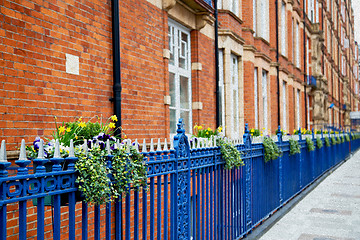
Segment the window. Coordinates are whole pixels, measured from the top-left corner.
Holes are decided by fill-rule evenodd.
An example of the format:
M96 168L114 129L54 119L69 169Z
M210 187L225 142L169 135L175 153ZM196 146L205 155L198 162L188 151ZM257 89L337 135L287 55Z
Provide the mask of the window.
M281 5L281 52L285 57L286 55L286 22L286 5L282 0Z
M225 124L225 111L224 86L224 61L223 56L224 58L223 50L219 50L219 93L220 107L219 111L220 117L220 123L219 123L223 128L224 130Z
M230 0L230 9L234 14L238 16L239 14L239 0Z
M260 3L259 6L260 13L258 25L259 26L258 31L258 35L266 40L269 40L269 1L267 0L259 0Z
M255 127L256 129L260 128L258 126L258 68L255 68L254 71L254 103L255 119Z
M296 96L296 113L297 129L301 128L300 127L300 111L301 113L300 108L300 91L301 90L297 89Z
M296 22L295 36L296 46L296 67L300 68L300 46L299 39L300 41L299 30L299 22Z
M262 96L263 114L263 128L265 129L264 134L267 134L268 128L268 122L267 99L267 71L263 70L262 73Z
M286 103L287 99L286 101L287 96L286 91L286 83L287 82L283 81L283 89L282 93L283 91L282 98L282 115L283 119L282 124L282 129L287 130L288 130L287 127L287 101Z
M231 57L231 102L232 106L231 110L232 120L231 118L232 132L232 137L235 138L239 137L239 95L238 97L239 91L239 85L238 64L238 57L232 54Z
M253 0L253 24L254 36L256 35L257 29L257 0Z
M187 133L192 133L192 118L191 81L190 54L190 34L188 30L181 25L169 19L169 35L168 33L170 53L169 66L169 87L171 100L170 109L170 132L175 134L176 128L176 124L179 118L184 118L185 128Z
M308 94L307 97L307 129L310 129L310 101L309 103L310 100Z

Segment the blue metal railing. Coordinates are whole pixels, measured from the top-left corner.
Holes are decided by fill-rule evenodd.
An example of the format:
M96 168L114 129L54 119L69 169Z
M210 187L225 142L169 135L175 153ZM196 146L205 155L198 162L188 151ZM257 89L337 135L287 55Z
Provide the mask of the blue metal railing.
M12 238L25 239L35 234L38 239L46 239L45 230L53 230L53 238L86 239L92 237L96 239L192 239L236 239L247 234L256 226L327 171L335 166L360 147L360 138L326 147L323 135L318 135L325 146L310 153L307 149L306 142L301 133L298 137L302 153L289 156L289 142L284 140L280 133L277 142L282 151L282 156L275 160L264 163L264 148L262 143L253 143L247 127L244 136L244 143L236 146L241 153L245 166L226 171L219 147L207 147L191 149L181 122L178 125L178 133L174 140L174 149L170 150L143 152L148 169L148 189L139 192L134 190L116 202L94 207L76 199L75 193L78 191L75 184L76 172L72 166L67 170L40 172L30 174L18 167L16 176L7 176L6 170L10 167L7 162L0 162L0 239ZM28 215L36 212L37 231L32 231ZM54 196L54 203L52 207L44 207L44 199L48 196ZM68 203L61 207L61 198L68 194ZM37 199L37 206L30 206L32 199ZM316 147L316 139L314 135L310 136ZM53 221L48 222L53 208ZM75 161L75 159L64 159L62 161ZM330 138L332 134L325 135ZM14 208L20 210L14 212ZM46 215L48 221L44 221Z

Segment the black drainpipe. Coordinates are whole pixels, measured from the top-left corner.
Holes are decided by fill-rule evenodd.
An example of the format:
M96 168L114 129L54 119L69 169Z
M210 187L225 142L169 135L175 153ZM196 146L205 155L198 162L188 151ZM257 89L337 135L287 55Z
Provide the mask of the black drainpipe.
M305 5L305 1L303 1L303 13L304 27L303 34L304 58L304 79L305 85L304 85L305 107L305 127L306 129L308 125L308 121L307 96L306 88L307 80L307 74L306 70L307 66L306 59L306 14Z
M217 0L214 0L214 12L215 22L214 26L215 30L215 55L215 65L216 85L216 127L219 127L220 125L221 120L220 119L220 99L219 80L219 63L218 36L218 13Z
M111 100L114 104L114 115L116 115L118 119L116 123L116 128L115 135L120 135L121 133L120 127L122 122L121 115L121 82L120 59L120 33L119 10L119 0L112 0L112 28L113 60L113 97Z
M280 86L279 67L279 32L278 25L279 21L278 10L278 0L275 0L275 4L276 20L276 50L277 72L277 100L278 104L277 108L278 112L277 116L278 124L276 125L280 126ZM284 127L286 126L281 126Z

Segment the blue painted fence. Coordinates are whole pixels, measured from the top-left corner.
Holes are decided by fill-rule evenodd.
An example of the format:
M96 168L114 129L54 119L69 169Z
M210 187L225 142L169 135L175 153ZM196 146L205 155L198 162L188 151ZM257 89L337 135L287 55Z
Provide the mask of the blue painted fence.
M298 136L301 149L301 154L289 156L289 141L283 141L282 135L278 135L278 143L283 153L279 159L265 163L262 143L253 143L247 127L243 138L245 143L236 145L237 149L241 152L245 165L239 169L225 170L219 147L190 148L181 120L178 125L177 134L174 138L174 149L162 151L160 145L157 151L143 152L148 168L148 186L146 190L132 192L116 202L100 206L93 206L81 201L76 202L77 188L75 184L76 174L74 167L75 158L36 159L36 173L29 173L26 167L31 162L22 156L17 162L17 175L9 176L7 170L10 165L3 156L0 162L0 239L28 239L36 235L38 239L89 239L158 239L208 239L237 239L247 234L256 226L323 174L346 158L360 147L360 139L326 147L322 136L324 147L308 153L305 139L300 135ZM53 196L53 206L45 206L44 201L46 196ZM53 162L52 171L45 172L44 163ZM60 164L67 160L69 164L68 170L61 170ZM68 196L68 203L63 207L60 199L64 196ZM0 156L6 155L5 144L3 144ZM33 206L33 199L37 199L37 205ZM312 138L316 147L316 140L313 134ZM51 213L52 218L47 217Z

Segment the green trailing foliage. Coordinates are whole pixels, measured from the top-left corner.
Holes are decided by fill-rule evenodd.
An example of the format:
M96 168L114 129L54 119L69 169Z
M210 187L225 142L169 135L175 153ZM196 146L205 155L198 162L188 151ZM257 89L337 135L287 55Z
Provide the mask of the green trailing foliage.
M348 142L350 142L350 138L348 134L345 135L345 140Z
M280 149L274 141L269 137L265 137L263 143L264 148L265 162L267 162L271 160L274 160L281 156L281 151Z
M112 162L112 174L114 178L113 190L113 195L115 198L120 197L124 194L128 194L131 188L138 190L146 187L147 179L147 168L143 160L143 155L139 153L135 148L131 146L128 154L125 148L119 149L115 149L113 153L114 155Z
M135 148L131 146L129 154L125 149L115 149L113 153L112 164L112 168L110 169L106 166L107 152L99 147L94 147L90 149L87 156L83 152L79 157L75 165L75 168L78 172L78 176L76 181L79 185L79 189L82 193L86 202L98 205L110 202L129 193L131 189L139 190L142 187L146 187L147 177L147 169L143 159L143 155L137 152ZM113 181L110 180L109 176L113 176Z
M300 154L299 153L301 152L300 147L300 143L299 145L298 141L295 140L290 138L289 140L290 150L290 155Z
M344 144L345 140L344 136L341 136L340 138L342 144L343 142Z
M336 145L337 143L337 141L335 137L333 135L331 138L332 145Z
M310 138L306 138L307 148L309 152L312 151L316 150L315 149L314 143L313 142Z
M241 160L241 155L240 153L232 143L228 142L227 142L222 138L218 138L217 141L217 146L220 146L220 151L224 160L225 160L225 169L229 169L238 168L245 165L244 164L244 163L242 159Z
M321 149L323 146L323 142L318 136L316 139L316 144L318 149Z
M87 156L84 154L81 155L76 162L75 167L79 174L76 180L77 183L79 183L79 189L82 193L85 199L85 202L92 203L98 205L109 202L111 199L110 197L113 191L113 188L110 180L107 175L110 174L110 170L106 167L104 155L102 150L98 147L93 147L95 148L90 149Z
M327 137L324 138L325 144L326 147L330 147L331 146L330 139Z

